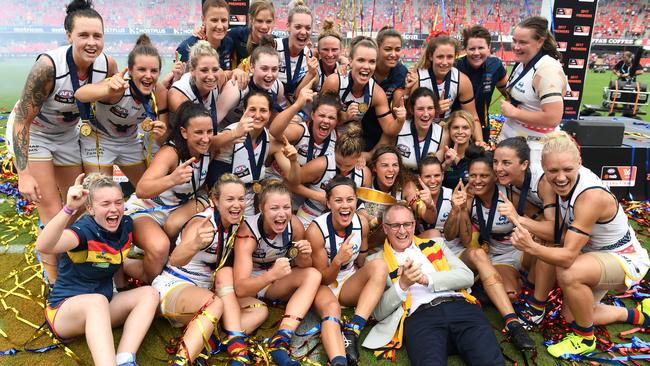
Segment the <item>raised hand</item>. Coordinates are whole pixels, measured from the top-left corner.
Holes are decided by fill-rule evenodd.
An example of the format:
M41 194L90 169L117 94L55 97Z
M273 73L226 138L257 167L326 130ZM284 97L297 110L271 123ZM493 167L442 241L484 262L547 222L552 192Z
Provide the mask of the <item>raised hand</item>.
M192 179L193 167L190 165L194 162L195 158L191 156L191 158L184 162L179 165L170 175L174 184L174 185L178 185L183 184L188 182Z
M427 208L429 208L433 206L434 205L432 196L429 188L422 180L418 175L418 179L422 189L418 191L418 195L421 200L423 201Z
M279 257L274 263L272 267L269 271L274 282L275 281L281 279L285 277L291 273L291 267L289 259L285 257Z
M401 107L393 107L392 109L394 116L395 114L396 119L400 121L404 121L406 119L407 113L404 105L403 103Z
M211 244L214 239L215 231L214 227L210 221L210 217L200 218L200 222L193 232L192 241L194 249L198 251L206 247Z
M503 192L499 191L499 196L504 202L499 205L498 210L499 214L506 217L514 224L514 222L519 220L519 215L516 209L513 204Z
M249 132L253 130L254 126L254 119L251 117L247 116L243 116L240 120L237 126L233 131L234 132L233 136L237 139L245 137Z
M308 82L308 84L301 89L297 100L296 99L296 104L300 106L304 106L308 104L313 102L314 96L315 94L312 88L317 79L318 78L315 78Z
M513 219L515 220L511 220L515 226L510 239L512 243L515 248L524 252L530 252L535 246L540 245L535 242L530 233L527 229L522 226L518 219Z
M311 256L312 250L312 248L310 242L306 240L299 240L293 244L298 250L299 251L299 255L307 256Z
M359 105L357 102L353 102L347 107L346 114L346 119L347 121L354 120L358 120L359 110Z
M453 103L453 99L445 99L445 91L443 90L440 95L440 99L439 103L440 109L439 113L442 114L447 112L451 107Z
M466 210L468 206L467 205L468 197L466 189L462 180L460 180L456 186L453 191L451 200L452 208L463 210Z
M355 233L350 234L341 245L336 255L332 261L334 265L339 266L339 267L349 262L354 254L353 249L353 245L350 240L354 237ZM331 233L332 236L336 234Z
M108 83L109 88L111 93L116 93L114 94L122 93L129 88L129 83L125 80L124 75L128 72L128 68L126 68L122 71L117 73L111 77Z
M85 174L81 173L75 180L74 185L69 188L67 193L66 204L70 209L76 210L80 208L85 204L89 191L83 187L83 182Z
M455 141L454 144L453 148L449 148L448 146L444 146L445 153L444 154L444 160L445 166L449 166L457 162L458 161L457 144Z
M243 70L238 68L236 68L232 73L230 80L233 84L237 84L240 90L244 90L248 86L249 78L249 74Z
M404 290L408 289L412 285L420 280L423 275L421 268L421 264L414 264L411 258L407 258L404 264L400 266L401 272L399 279L400 287Z
M290 161L294 162L298 160L298 154L296 149L295 146L290 143L285 135L283 135L283 141L284 147L283 145L282 151L283 155Z

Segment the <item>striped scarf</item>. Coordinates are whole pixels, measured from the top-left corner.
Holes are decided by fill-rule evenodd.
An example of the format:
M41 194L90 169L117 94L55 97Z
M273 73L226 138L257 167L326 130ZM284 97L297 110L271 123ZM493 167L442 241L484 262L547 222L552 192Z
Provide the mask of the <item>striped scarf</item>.
M389 343L373 353L378 358L382 358L391 359L394 363L396 360L396 350L402 347L402 342L404 322L406 318L409 314L412 301L410 291L408 291L406 299L402 305L404 311L397 329L393 337ZM429 239L424 239L414 236L414 243L431 263L437 272L451 270L445 257L442 249L438 243ZM388 240L385 240L383 251L383 257L388 267L390 280L394 283L399 280L398 272L399 265ZM463 289L458 292L463 294L467 301L473 304L477 302L475 298Z

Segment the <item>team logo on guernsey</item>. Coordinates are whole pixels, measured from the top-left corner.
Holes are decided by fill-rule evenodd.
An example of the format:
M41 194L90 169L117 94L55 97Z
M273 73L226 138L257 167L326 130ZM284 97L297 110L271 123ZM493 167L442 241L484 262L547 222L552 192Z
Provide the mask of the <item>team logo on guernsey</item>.
M307 157L308 151L308 144L304 144L299 146L298 145L297 152L302 156ZM315 151L314 151L314 153L318 153ZM315 150L317 149L313 149Z
M244 165L239 165L234 169L233 174L235 174L240 179L248 175L250 175L250 171L248 167Z
M584 68L585 62L585 60L583 59L569 59L568 65L568 69L569 68L581 69Z
M556 17L559 18L571 18L573 9L571 8L557 8L556 11Z
M75 103L74 92L71 90L60 90L54 95L54 100L61 103L69 104L73 104Z
M116 105L110 108L110 112L117 116L121 118L125 118L128 117L128 110L119 106Z
M400 154L401 155L406 158L409 158L411 153L410 149L405 145L401 144L398 144L396 147Z
M577 25L578 26L574 26L574 35L579 36L589 36L590 32L590 28L589 26Z

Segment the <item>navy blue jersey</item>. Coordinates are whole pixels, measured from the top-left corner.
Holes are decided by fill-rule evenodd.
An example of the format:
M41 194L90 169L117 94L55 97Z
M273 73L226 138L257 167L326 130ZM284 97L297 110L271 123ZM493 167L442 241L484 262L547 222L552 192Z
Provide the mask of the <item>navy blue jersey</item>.
M462 57L457 60L456 66L460 71L468 76L472 84L474 95L474 101L481 124L483 132L483 137L484 141L488 141L489 137L489 130L488 111L493 93L499 80L503 79L506 75L506 71L501 60L493 56L489 56L484 64L479 69L475 69L470 66L467 57Z
M220 46L216 49L219 56L220 67L225 70L230 70L232 66L232 62L231 58L233 47L233 41L228 32L221 42ZM180 56L180 61L185 62L189 62L189 55L191 47L200 39L194 36L190 36L190 37L186 39L178 46L176 50Z
M383 89L386 94L390 111L391 107L393 94L396 89L405 89L405 82L408 70L402 63L398 63L395 67L391 69L387 77L382 81L377 84ZM365 151L371 151L380 139L383 131L378 121L374 106L372 106L362 119L362 125L365 144Z
M462 158L457 164L453 164L446 168L444 175L444 179L442 185L447 188L454 189L460 180L462 179L465 185L467 185L468 179L469 160L466 158Z
M250 56L246 47L251 29L247 26L242 26L240 27L229 28L228 34L232 41L233 41L231 55L233 62L233 67L237 67L241 61ZM253 48L257 45L253 44Z
M92 216L86 214L69 228L78 238L79 242L78 246L62 255L58 265L58 274L56 283L48 298L48 304L53 308L57 307L63 300L77 295L93 293L104 295L110 302L113 294L113 275L121 266L132 244L133 220L128 215L123 217L117 232L111 233L105 230L97 224Z

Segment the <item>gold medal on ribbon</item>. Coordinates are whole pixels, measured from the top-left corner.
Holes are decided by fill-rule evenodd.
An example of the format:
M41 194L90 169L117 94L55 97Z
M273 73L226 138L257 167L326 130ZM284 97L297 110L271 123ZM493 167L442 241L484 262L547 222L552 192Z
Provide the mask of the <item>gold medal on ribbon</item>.
M299 250L295 242L292 242L292 246L288 249L287 253L287 257L291 260L295 259L298 255L299 254Z
M79 130L80 135L85 137L90 136L91 132L92 134L92 129L90 125L89 121L85 120L86 121L82 121Z
M252 186L252 189L255 194L257 194L261 193L262 189L262 185L258 182L254 182Z
M142 131L149 132L153 129L153 121L151 118L147 117L146 120L145 118L141 124Z
M369 107L368 104L364 103L360 103L358 106L358 108L359 112L363 113L367 112Z

